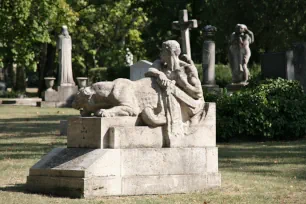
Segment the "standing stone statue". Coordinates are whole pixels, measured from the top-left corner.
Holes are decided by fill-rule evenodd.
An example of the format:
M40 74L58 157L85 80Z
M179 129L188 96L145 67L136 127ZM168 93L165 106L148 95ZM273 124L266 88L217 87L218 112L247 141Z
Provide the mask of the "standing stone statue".
M59 36L57 47L59 51L59 66L58 81L58 85L61 86L75 86L75 83L73 79L72 66L71 54L72 44L70 35L69 35L67 26L63 25L65 26L62 26L62 32Z
M229 57L230 65L232 73L232 83L235 84L246 84L249 78L249 71L247 67L247 65L251 55L251 50L250 52L249 44L253 43L254 41L254 37L253 32L249 31L246 25L242 24L237 24L235 28L235 32L233 32L230 38Z
M133 55L129 49L130 48L126 48L126 56L125 54L126 60L126 65L128 66L132 66L133 64Z
M208 25L204 27L205 42L204 40L202 51L202 59L203 79L203 86L210 87L217 87L215 83L215 43L213 39L216 31L217 31L217 28L213 26L209 25Z

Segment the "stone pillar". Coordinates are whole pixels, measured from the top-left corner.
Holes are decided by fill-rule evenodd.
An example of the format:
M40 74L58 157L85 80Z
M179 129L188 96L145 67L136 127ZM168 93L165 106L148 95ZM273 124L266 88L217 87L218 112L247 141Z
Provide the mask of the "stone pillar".
M215 47L214 36L217 29L216 27L209 25L208 25L204 27L204 34L205 40L203 44L202 53L202 59L203 79L203 88L209 91L213 90L216 91L219 87L219 86L215 84Z

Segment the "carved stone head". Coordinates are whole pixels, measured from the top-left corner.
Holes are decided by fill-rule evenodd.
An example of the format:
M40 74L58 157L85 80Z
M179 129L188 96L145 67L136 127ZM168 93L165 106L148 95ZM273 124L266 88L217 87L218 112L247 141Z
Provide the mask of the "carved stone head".
M76 94L73 102L72 105L73 108L79 110L84 109L90 102L91 104L91 98L95 93L90 86L85 88L81 88L77 94Z
M244 33L247 28L247 26L243 24L237 24L235 28L235 32L238 34Z
M70 36L69 35L68 28L66 25L63 25L62 28L62 35L66 37Z
M160 55L162 63L163 62L168 63L168 62L172 56L179 56L181 52L180 45L177 41L173 40L169 40L164 42L163 42L162 46L162 50Z

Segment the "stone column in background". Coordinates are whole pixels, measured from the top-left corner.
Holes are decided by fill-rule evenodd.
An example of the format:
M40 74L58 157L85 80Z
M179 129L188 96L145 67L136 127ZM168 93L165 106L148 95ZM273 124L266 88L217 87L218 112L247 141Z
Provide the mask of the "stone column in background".
M215 47L214 36L217 29L216 27L209 25L208 25L204 27L204 34L205 40L203 44L202 53L202 59L203 79L203 83L202 87L208 91L216 89L220 88L219 87L219 86L215 84Z

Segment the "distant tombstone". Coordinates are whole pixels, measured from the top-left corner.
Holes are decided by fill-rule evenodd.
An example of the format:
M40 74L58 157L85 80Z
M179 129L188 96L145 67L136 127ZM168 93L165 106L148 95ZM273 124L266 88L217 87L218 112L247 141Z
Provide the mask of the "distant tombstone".
M300 82L304 90L305 93L306 91L306 43L304 42L302 43L294 43L293 46L293 54L294 74L294 78Z
M144 78L144 74L147 72L150 67L152 67L152 63L148 61L144 60L142 60L137 62L131 66L130 67L130 80L134 81L136 80L140 80L138 79Z
M288 51L284 52L280 52L266 53L261 56L261 68L262 74L264 78L275 78L279 77L292 80L295 79L294 74L293 53L293 51Z

